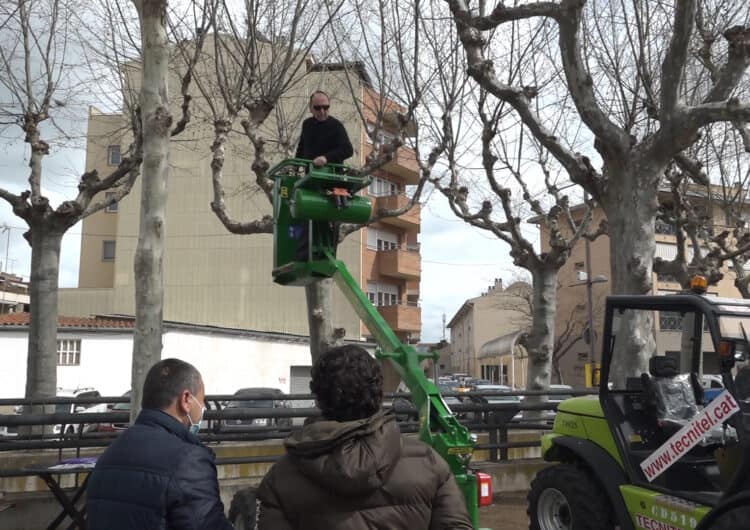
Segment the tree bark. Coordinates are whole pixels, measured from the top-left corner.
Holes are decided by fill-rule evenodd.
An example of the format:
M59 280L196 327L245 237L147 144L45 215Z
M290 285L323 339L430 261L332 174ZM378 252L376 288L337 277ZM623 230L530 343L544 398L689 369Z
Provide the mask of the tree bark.
M610 190L603 198L603 206L606 213L610 230L610 249L611 289L613 293L640 295L649 293L652 288L652 274L655 249L655 222L658 205L657 197L659 177L664 171L666 166L652 160L647 162L637 161L619 170L611 169ZM656 351L652 313L643 311L628 311L620 320L619 329L612 330L617 334L610 379L623 386L626 377L639 375L648 364L648 359Z
M526 389L536 391L545 390L549 388L551 376L550 372L552 357L554 349L558 269L539 267L532 271L532 282L533 312L531 330L526 342L529 356ZM526 399L528 404L541 403L547 401L547 396L528 396ZM541 418L541 411L528 411L525 417L531 420Z
M344 334L342 329L333 328L332 302L333 279L324 279L305 286L305 290L308 312L311 357L313 365L323 353L331 348L341 345Z
M133 344L131 392L131 422L135 419L141 408L142 389L146 374L152 365L161 359L163 312L163 265L167 187L169 167L169 143L172 118L169 108L168 91L168 38L166 28L167 0L135 0L141 24L143 59L143 74L140 98L144 139L143 153L141 203L139 235L134 264L135 280L135 309L136 315Z
M58 290L59 268L61 241L65 230L56 231L40 227L31 231L31 240L30 323L28 341L26 389L26 398L55 398L57 385L56 376L57 364ZM45 431L51 432L51 426L45 426ZM45 412L41 409L30 412Z

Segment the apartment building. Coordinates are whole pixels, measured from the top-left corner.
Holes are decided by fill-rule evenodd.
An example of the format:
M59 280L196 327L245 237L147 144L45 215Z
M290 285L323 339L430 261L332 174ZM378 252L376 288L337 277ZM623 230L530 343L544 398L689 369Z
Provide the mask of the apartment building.
M570 257L559 273L558 282L556 332L558 338L565 329L572 327L580 331L576 342L559 361L559 368L564 383L582 387L587 385L587 364L600 361L605 299L610 292L610 237L603 236L590 243L581 240L572 250ZM658 351L680 351L681 320L661 312L656 331ZM674 258L677 250L674 229L672 225L657 220L655 256L669 261ZM717 233L727 227L726 215L721 200L705 201L705 215L713 224L706 230L706 235ZM724 297L741 297L734 285L735 274L730 264L725 263L722 270L724 277L718 284L709 287L707 294ZM668 294L680 292L681 286L670 276L653 274L653 294ZM588 316L587 293L587 278L591 278L593 335L582 332L587 328ZM713 352L706 351L704 355L704 366L708 371L716 363ZM598 208L593 213L592 226L596 226L606 217L602 209ZM540 232L542 251L548 248L549 234L543 228ZM672 197L666 190L659 193L660 202L669 203ZM584 211L583 205L572 209L574 217L580 218ZM586 269L586 249L589 245L591 269ZM693 199L700 199L701 191L696 190ZM590 336L594 343L593 349L588 341Z
M214 137L209 123L198 120L172 142L166 228L164 272L164 320L251 330L308 335L304 288L278 286L272 280L272 235L233 235L226 231L209 207L213 197L209 147ZM420 258L419 249L420 210L418 206L402 216L388 219L349 235L338 247L338 254L397 334L404 340L418 342L421 328L419 301ZM78 288L60 290L60 313L70 316L87 316L93 314L134 314L134 279L133 264L139 227L140 180L126 198L83 220ZM343 122L356 152L348 162L354 166L363 164L372 147L366 128L375 126L376 102L380 99L363 70L343 65L311 65L280 103L284 116L306 117L309 93L319 88L328 92L332 102L331 114ZM229 215L240 221L250 221L271 213L271 206L255 182L250 168L253 154L246 136L233 134L229 140L223 174ZM403 146L392 160L374 174L372 183L365 192L373 198L374 207L395 208L408 202L408 187L418 182L419 171L414 152ZM127 145L122 116L102 113L92 108L89 115L86 169L116 167ZM370 336L343 296L335 289L333 300L334 325L345 328L347 339L365 339ZM382 115L384 136L390 134L398 107L393 104ZM173 114L179 115L179 98L174 93ZM272 131L276 118L274 114L264 126ZM284 158L280 153L271 154L272 164ZM361 103L365 124L354 102ZM295 143L300 131L291 131ZM176 79L169 87L180 87ZM193 104L200 105L200 98L195 97Z
M494 284L483 295L466 300L450 321L451 369L452 373L465 373L473 377L487 379L495 383L525 386L525 357L517 354L517 341L511 340L528 329L530 322L530 308L529 299L531 287L527 282L515 282L504 289L502 279L496 279Z
M30 298L29 283L24 281L22 277L5 272L0 272L0 314L20 312L28 311Z
M420 229L421 208L416 204L406 214L396 217L387 217L362 229L363 244L361 285L365 288L369 298L402 341L413 343L420 342L421 316L419 288L421 272L421 261L418 238ZM367 193L372 198L374 211L382 208L390 210L404 207L410 200L407 190L409 186L418 184L419 168L414 151L401 147L395 157L380 170L375 172ZM363 93L364 109L375 109L378 94L369 87L364 87ZM365 131L361 136L363 144L358 151L366 155L372 150L370 136ZM375 123L375 114L371 111L366 113L366 127L373 128ZM384 140L388 140L388 129L382 132ZM367 331L363 326L360 331L367 336Z

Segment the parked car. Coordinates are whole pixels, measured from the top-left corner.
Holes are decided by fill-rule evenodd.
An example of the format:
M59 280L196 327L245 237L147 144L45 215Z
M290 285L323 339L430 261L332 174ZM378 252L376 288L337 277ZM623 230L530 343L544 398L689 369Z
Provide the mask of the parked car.
M292 409L289 401L285 400L282 390L274 388L264 388L245 388L237 390L234 395L236 398L225 403L222 410L264 408L277 408ZM222 419L215 423L214 428L215 432L245 431L253 429L272 427L280 429L290 429L292 425L292 417L287 418L265 418L243 419Z
M107 412L107 403L92 404L59 403L55 407L55 413L86 413ZM86 398L92 398L101 397L101 394L96 390L92 388L78 388L73 390L58 388L56 393L57 397ZM57 424L53 426L53 433L57 435L65 435L69 436L79 432L87 432L88 428L87 424L82 423L80 424Z
M86 424L83 432L116 432L125 430L131 425L128 421L120 423L115 423L111 422L94 424ZM112 404L107 407L110 412L129 412L131 409L131 405L129 401ZM204 419L201 422L201 430L204 430L208 428L209 424L208 420ZM130 397L132 391L129 390L124 393L122 397ZM210 403L206 402L207 410L212 408ZM87 410L83 412L90 412Z
M492 385L492 382L486 379L475 378L471 378L464 381L464 385L470 387L475 387L479 385Z
M559 384L550 384L548 390L549 393L548 398L548 402L558 404L567 399L573 397L571 393L573 391L573 387L569 385ZM544 410L543 419L549 423L553 422L556 415L556 410Z
M129 425L129 422L121 423L113 423L109 422L105 423L87 424L84 428L84 432L115 432L127 429ZM112 404L108 409L110 411L118 411L116 412L130 411L130 401ZM129 390L123 394L123 397L130 397L131 391Z
M521 401L520 397L516 395L503 395L512 391L511 387L505 385L483 384L479 384L472 387L472 392L484 392L488 393L492 392L497 394L484 396L476 395L471 396L471 402L478 404L495 404L502 403L515 404L516 407L509 406L509 411L494 411L499 421L514 419L520 420L522 416L520 411ZM473 413L474 421L478 422L489 419L488 412L478 411Z
M701 383L704 393L704 403L708 403L721 393L724 389L724 384L720 375L714 374L702 374Z
M457 381L447 383L443 382L439 382L437 386L441 394L458 392L462 385ZM450 408L458 404L462 404L463 402L461 398L454 396L443 396L443 400L448 406ZM458 419L465 419L467 413L463 412L453 412Z
M0 442L4 439L16 437L18 434L18 426L12 426L0 425ZM19 413L17 410L13 410L9 409L0 411L0 414L8 414L10 415Z

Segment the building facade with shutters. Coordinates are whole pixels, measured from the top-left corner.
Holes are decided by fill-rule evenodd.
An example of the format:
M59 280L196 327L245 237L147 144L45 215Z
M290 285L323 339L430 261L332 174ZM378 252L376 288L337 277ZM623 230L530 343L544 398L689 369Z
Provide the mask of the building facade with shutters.
M602 236L589 243L591 270L586 270L586 241L581 241L573 248L567 263L561 268L558 278L556 334L559 338L565 330L572 327L578 331L577 340L558 361L563 383L583 388L587 384L586 365L601 360L601 341L606 297L610 292L610 242L608 236ZM656 328L656 338L659 351L675 354L680 351L681 319L678 315L660 313ZM677 255L677 242L673 225L657 221L655 228L655 257L669 261ZM727 216L721 200L712 200L705 208L706 229L703 236L710 236L728 228ZM709 286L707 294L711 296L737 298L741 295L734 285L736 275L730 263L724 263L722 268L723 278L715 285ZM671 276L652 274L652 294L673 294L681 292L680 284ZM592 289L593 348L588 344L589 334L585 331L588 326L587 280L590 276ZM704 354L704 368L706 374L718 370L715 352L707 350ZM591 226L595 227L606 218L600 207L593 211ZM540 233L542 251L548 248L548 234L542 226ZM658 198L663 205L671 201L669 192L661 191ZM573 216L578 219L583 215L584 207L578 206L572 209ZM692 250L688 249L687 255L688 261L692 256Z

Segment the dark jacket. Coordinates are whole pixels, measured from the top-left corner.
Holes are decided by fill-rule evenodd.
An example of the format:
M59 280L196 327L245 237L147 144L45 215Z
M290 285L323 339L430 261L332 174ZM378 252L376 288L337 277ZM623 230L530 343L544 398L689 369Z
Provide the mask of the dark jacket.
M445 461L431 448L416 440L402 439L394 416L389 413L378 413L370 418L350 422L318 421L309 424L285 441L287 453L265 476L258 491L258 530L340 530L472 530L464 499Z
M186 427L168 414L159 410L144 409L130 428L121 434L99 458L87 486L88 530L175 530L192 529L211 530L215 529L228 530L232 528L224 514L224 508L219 496L219 490L213 452L201 444L195 435L191 434Z
M307 118L302 125L302 130L295 157L311 160L319 156L325 156L329 163L340 164L353 155L353 148L343 124L335 118L329 116L325 121L319 121L313 117Z

